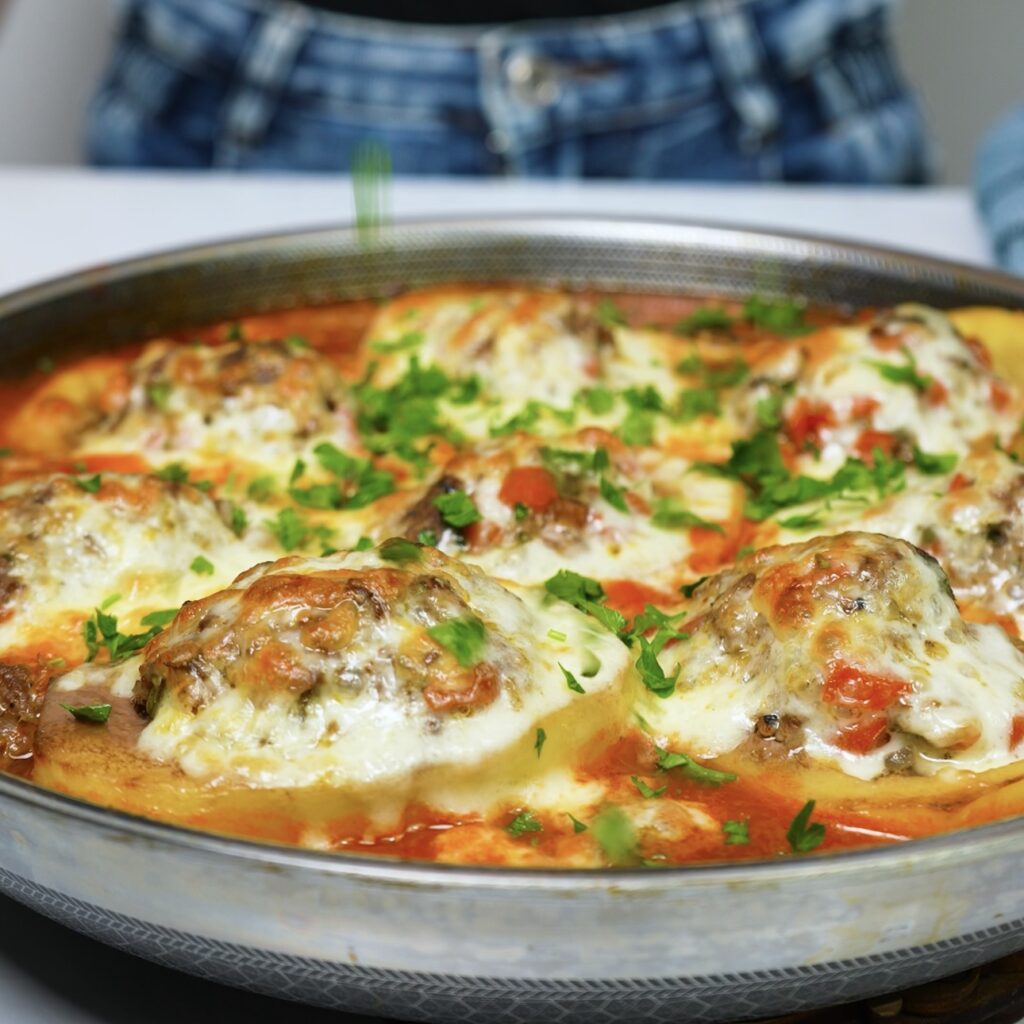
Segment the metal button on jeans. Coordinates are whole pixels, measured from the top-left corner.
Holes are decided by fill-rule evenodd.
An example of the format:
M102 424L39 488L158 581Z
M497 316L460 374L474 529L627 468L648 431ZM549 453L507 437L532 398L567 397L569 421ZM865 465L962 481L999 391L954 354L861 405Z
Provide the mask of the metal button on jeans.
M505 64L505 74L514 98L522 103L533 106L549 106L556 102L561 92L560 78L561 70L557 63L545 57L520 52L510 56Z

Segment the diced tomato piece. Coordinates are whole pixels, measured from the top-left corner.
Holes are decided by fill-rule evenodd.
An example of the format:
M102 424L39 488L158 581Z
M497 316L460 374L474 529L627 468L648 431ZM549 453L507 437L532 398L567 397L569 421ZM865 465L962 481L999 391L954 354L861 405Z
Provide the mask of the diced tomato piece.
M786 421L785 432L799 450L809 441L817 446L820 442L820 435L823 428L836 426L835 412L831 407L822 403L813 403L802 396L795 404Z
M1011 750L1015 749L1024 739L1024 715L1016 715L1012 720L1009 746Z
M141 456L131 453L113 453L107 454L84 455L80 460L86 467L84 472L148 473L150 469L149 465Z
M866 418L875 412L880 407L880 403L876 399L866 396L858 396L853 399L851 406L851 418L856 419L862 419Z
M865 715L854 721L841 727L835 738L836 745L850 753L863 754L875 749L889 739L887 721L884 715Z
M603 582L606 595L606 604L629 618L633 618L642 612L648 603L660 608L671 606L678 598L657 589L636 581L623 579Z
M545 468L536 466L513 467L506 475L499 492L499 499L505 504L511 507L521 504L534 511L540 511L546 508L559 497L557 486L554 476Z
M953 477L950 482L948 490L951 493L963 489L972 485L973 480L959 471Z
M948 390L943 383L933 376L929 385L925 396L928 403L932 405L940 405L945 403L948 397Z
M631 491L625 491L624 496L627 504L632 511L641 515L651 515L651 506L642 496L635 492Z
M991 355L988 349L977 337L972 336L964 338L965 344L982 366L988 369L992 369L992 360Z
M870 430L865 430L858 438L854 446L855 450L860 458L869 465L874 465L874 449L880 449L886 458L891 458L896 442L896 436L889 432Z
M822 688L822 702L829 704L837 704L845 707L875 710L884 710L908 693L912 692L912 684L899 678L870 673L851 665L835 664L831 670Z
M1010 404L1011 398L1011 394L1010 390L1006 384L999 380L992 380L990 387L990 393L993 406L998 412L1005 411Z

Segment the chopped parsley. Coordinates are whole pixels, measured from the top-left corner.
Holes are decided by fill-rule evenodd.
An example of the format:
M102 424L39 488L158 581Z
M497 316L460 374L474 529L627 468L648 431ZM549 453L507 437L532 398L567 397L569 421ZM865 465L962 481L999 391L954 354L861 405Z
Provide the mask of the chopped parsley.
M312 450L323 468L346 483L344 494L337 484L317 485L307 490L313 494L306 494L307 501L311 500L331 503L310 506L321 508L341 508L360 509L395 491L395 481L392 473L376 468L371 460L353 457L342 451L329 442L322 442ZM295 499L294 490L289 493Z
M396 339L392 340L379 340L370 342L370 348L374 351L384 354L403 352L419 347L424 339L424 331L415 330L406 332Z
M649 799L661 797L667 792L667 785L656 788L651 787L636 775L631 775L631 780L638 791L644 799Z
M304 474L306 469L306 463L301 459L297 459L294 465L289 478L289 485L291 485L298 481Z
M451 652L462 667L471 667L479 662L486 644L486 630L481 620L475 616L470 615L448 620L427 629L427 634L437 643Z
M632 408L624 419L616 432L618 437L626 444L632 446L642 446L649 445L653 442L655 429L654 412L638 408Z
M750 840L749 831L749 822L740 820L725 820L722 825L725 845L744 845L749 844Z
M614 508L624 513L629 513L629 508L623 490L610 482L606 477L602 476L600 480L600 492L603 498Z
M517 521L521 521L529 515L529 507L520 502L516 502L514 506L514 516Z
M199 575L212 575L215 571L212 563L202 555L197 555L190 564L190 570Z
M672 634L670 630L659 630L651 641L643 636L635 637L640 648L640 654L635 664L637 670L644 685L658 697L668 698L674 691L681 669L679 665L671 676L666 675L658 660L658 655Z
M418 545L404 538L391 538L384 541L379 545L378 552L383 560L403 564L420 561L422 557L422 551Z
M112 705L108 704L81 705L77 706L61 703L61 707L67 711L78 721L103 724L107 722L112 710Z
M908 385L920 394L927 392L933 383L933 378L927 375L918 374L916 361L909 349L904 346L900 349L906 361L901 365L875 360L868 360L868 365L872 366L885 379L893 383Z
M708 529L720 533L724 533L723 527L716 523L709 521L682 507L675 498L662 498L654 500L651 524L659 528L671 530L698 527Z
M264 475L256 478L250 482L247 488L247 494L250 499L261 503L267 501L273 492L275 485L274 477L268 475Z
M586 691L571 672L558 662L558 666L562 672L567 686L572 691L583 695Z
M923 451L914 445L913 454L914 464L921 472L931 475L939 475L947 473L957 465L958 457L955 453L937 454L931 454Z
M734 317L722 307L707 306L698 308L678 321L673 328L674 333L685 335L691 335L703 330L727 330L732 327L735 321Z
M134 634L119 633L117 617L109 614L101 608L96 608L93 617L83 622L83 637L87 651L86 661L91 662L97 657L101 649L107 649L110 663L116 663L121 661L140 650L154 637L162 631L164 622L154 621L154 616L167 613L152 613L143 620L143 624L148 626L145 632Z
M506 831L512 836L517 838L527 833L536 833L542 831L542 825L532 812L527 810L522 812L512 819L506 827Z
M228 501L225 506L228 517L228 525L236 537L241 537L249 523L245 509L233 502Z
M166 380L159 380L145 385L145 393L151 405L159 411L166 411L173 389L171 382Z
M188 484L202 491L212 490L213 482L209 480L190 480L190 473L182 462L173 462L152 472L154 477L175 484Z
M609 327L620 326L627 326L627 321L624 314L615 303L614 301L607 297L603 297L597 304L595 308L595 314L599 322L604 325Z
M285 551L292 551L306 546L316 539L326 546L331 541L332 531L323 525L310 525L301 514L291 507L280 509L275 519L264 521L267 527Z
M745 320L775 333L792 336L807 333L811 328L805 321L806 305L802 300L792 299L765 299L757 296L753 296L745 302L742 312Z
M737 777L734 773L720 771L708 768L686 755L656 748L658 755L657 764L660 770L669 771L678 768L682 769L684 774L695 781L715 785L736 781Z
M97 493L101 486L101 474L97 473L90 477L76 477L75 481L79 488L88 493Z
M297 504L307 508L322 510L337 510L343 507L344 499L341 491L337 484L333 483L311 485L306 488L289 487L288 492L289 497Z
M547 737L544 728L537 728L536 733L534 747L538 758L541 756L542 750Z
M719 416L720 408L718 393L712 388L695 388L685 390L680 394L676 414L676 419L683 423L688 423L702 415Z
M155 626L161 629L165 627L172 622L177 614L179 609L166 609L152 612L144 616L140 621L143 626L151 627Z
M431 547L435 547L439 541L437 535L434 530L425 529L418 532L417 537L417 543L423 546Z
M374 547L374 543L371 537L365 536L360 536L351 550L356 552L369 550Z
M591 823L591 830L606 859L613 865L624 865L635 863L637 859L636 839L633 826L628 816L619 807L609 806L596 816Z
M812 851L821 845L825 837L826 831L825 825L819 822L811 823L810 819L817 803L813 800L808 800L793 819L786 833L786 838L793 853L804 853Z
M691 598L695 592L709 577L705 575L696 580L691 583L681 585L679 588L680 593L687 599Z
M435 497L433 503L440 512L443 520L447 525L457 529L462 529L482 519L481 514L471 498L463 490L454 490Z
M599 603L605 598L605 592L599 582L569 570L562 569L544 583L546 591L555 597L568 603L590 615L612 632L620 633L626 628L626 619L618 612Z
M572 823L574 834L580 834L588 830L588 826L583 822L578 819L570 812L566 812Z
M590 412L596 415L603 415L611 412L615 404L615 395L612 390L600 387L594 387L578 392L577 401L582 401Z

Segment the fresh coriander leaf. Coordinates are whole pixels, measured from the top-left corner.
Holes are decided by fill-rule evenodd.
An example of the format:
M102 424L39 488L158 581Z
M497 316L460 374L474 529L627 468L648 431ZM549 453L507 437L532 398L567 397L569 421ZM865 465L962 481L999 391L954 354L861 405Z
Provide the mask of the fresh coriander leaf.
M793 819L786 833L787 840L793 853L804 853L812 851L821 845L825 837L826 831L825 825L819 822L809 823L817 802L813 800L808 800Z
M145 385L145 393L151 405L159 411L166 411L173 389L173 386L170 381L164 380L159 380Z
M789 529L799 530L806 529L811 529L820 526L822 521L819 513L811 513L792 516L785 519L778 520L780 526Z
M806 304L800 300L792 299L766 299L753 295L743 306L743 316L749 322L779 334L792 335L807 333L810 329L805 320Z
M344 501L340 488L334 483L325 483L323 484L314 484L307 488L301 488L289 487L288 494L291 499L301 506L314 509L324 510L339 509L343 507Z
M403 538L391 538L382 542L378 548L378 553L382 559L400 564L420 561L422 557L422 551L415 543Z
M103 724L107 722L113 709L111 704L97 704L77 706L61 703L61 707L67 711L78 721Z
M655 429L654 416L650 411L634 408L629 411L616 432L618 437L626 444L632 446L642 446L649 445L653 442Z
M605 596L603 588L599 582L569 570L561 569L544 583L545 589L556 597L579 608L583 603L603 600Z
M151 627L157 627L162 629L172 622L180 609L166 609L152 612L144 616L140 621L142 626Z
M669 771L676 768L681 768L686 776L696 781L713 785L736 781L737 777L734 773L720 771L708 768L686 755L656 748L658 754L657 765L662 771Z
M284 344L290 349L294 351L303 351L311 349L309 341L303 336L293 334L286 336L283 340Z
M933 383L933 378L927 375L918 374L916 361L909 349L904 346L901 350L905 360L904 365L899 365L877 360L867 360L868 364L877 370L883 378L893 383L902 384L907 384L920 394L927 392Z
M297 459L294 465L289 478L289 485L293 485L297 481L304 475L306 468L306 463L301 459Z
M250 482L247 488L247 494L250 499L259 502L265 502L273 492L275 483L273 476L265 475L256 478Z
M637 862L637 855L635 833L629 817L618 807L610 806L597 815L591 822L591 830L606 859L614 865L625 865Z
M600 492L603 498L613 507L621 512L628 513L629 509L623 490L610 482L606 477L602 476L600 480Z
M615 403L615 396L614 392L606 388L595 387L582 391L578 397L582 396L582 400L589 411L595 415L604 415L612 411Z
M526 833L534 833L542 831L542 823L529 811L523 811L512 820L506 827L506 831L512 836L517 838Z
M331 531L323 526L312 526L294 509L289 507L280 510L274 520L266 520L265 524L286 552L305 546L315 539L326 545L331 540Z
M145 632L137 634L123 634L119 632L117 617L107 614L101 607L94 610L94 616L83 624L83 637L87 650L87 661L94 661L101 647L107 648L111 664L121 661L142 648L162 630L162 625L147 623L144 619L143 624L150 626Z
M486 643L486 631L483 622L474 616L466 616L447 620L427 629L427 634L436 642L451 652L462 667L470 667L480 662Z
M676 414L676 419L685 424L703 415L719 416L720 412L719 394L711 388L686 389L680 394Z
M381 353L396 353L418 348L424 340L424 331L414 330L405 333L395 340L381 340L370 342L370 348L374 351Z
M698 527L712 530L719 533L724 533L723 527L716 523L709 521L682 507L675 498L661 498L654 501L651 522L655 527L671 530Z
M607 297L603 297L597 304L595 308L595 314L599 322L606 326L612 327L617 326L627 326L627 321L624 314L618 307L613 300Z
M736 559L739 560L744 558L751 554L756 550L754 546L747 544L737 550Z
M461 529L481 520L480 512L470 497L463 490L455 490L436 496L433 503L438 509L444 522L456 529Z
M749 831L749 822L740 820L727 820L723 822L722 829L724 836L724 841L725 845L744 845L749 844L750 840Z
M314 454L324 469L337 476L347 480L353 480L358 474L362 460L349 455L328 442L322 442L313 449Z
M595 619L609 631L620 635L626 628L627 620L621 613L616 610L595 602L585 602L578 607Z
M782 420L782 409L785 398L781 392L775 392L757 401L755 405L755 416L759 425L764 428L768 428L774 430L781 426Z
M722 307L707 306L698 308L677 322L673 328L674 333L685 335L691 335L703 330L728 330L735 322L734 318Z
M417 534L417 543L423 546L432 547L436 546L438 542L438 538L434 530L424 529Z
M236 322L228 326L225 335L226 341L239 341L244 340L244 335L242 325Z
M931 475L938 475L948 473L957 465L958 457L955 453L939 454L926 453L914 445L913 454L914 464L921 472Z
M236 537L241 537L245 531L248 524L247 514L243 508L235 503L229 501L226 506L228 514L228 525Z
M742 382L749 374L749 366L744 360L736 358L728 365L706 367L703 374L705 383L707 387L717 390L733 387Z
M660 642L657 634L652 642L640 635L636 638L640 648L640 654L635 664L644 685L658 697L667 698L673 693L682 667L677 665L675 672L670 676L666 676L657 658L664 640Z
M212 575L215 571L212 563L202 555L199 555L194 558L190 565L190 569L195 573L199 575Z
M648 799L657 798L663 796L667 790L667 786L662 786L655 789L650 786L636 775L631 775L631 780L643 798Z
M587 831L588 827L586 824L579 820L569 812L565 812L572 822L573 827L573 831L576 835Z
M696 590L710 577L705 575L691 583L680 586L679 590L683 595L687 599L691 598Z
M90 477L76 477L75 481L79 488L89 493L97 493L101 486L101 474L97 473Z
M182 462L173 462L153 472L153 476L172 483L184 484L189 482L189 472Z
M101 603L99 607L104 611L111 607L116 603L122 599L122 595L120 593L116 593L107 596Z
M538 758L541 756L542 751L546 738L546 731L542 728L537 728L534 747Z
M516 502L514 506L514 516L517 521L521 521L527 517L530 511L528 507L520 502Z
M575 693L584 694L586 691L576 679L574 675L562 665L558 662L558 666L562 672L566 682L567 687Z
M374 544L372 539L367 536L360 536L351 551L365 551L373 548Z

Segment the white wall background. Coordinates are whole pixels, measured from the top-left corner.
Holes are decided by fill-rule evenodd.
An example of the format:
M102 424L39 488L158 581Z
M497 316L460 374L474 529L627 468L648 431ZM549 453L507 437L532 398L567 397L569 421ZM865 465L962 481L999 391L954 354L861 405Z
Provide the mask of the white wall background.
M1024 0L903 0L897 14L897 33L906 71L922 95L942 156L944 181L954 183L968 182L975 143L993 118L1018 101L1024 102ZM8 0L6 16L0 13L0 163L75 163L81 159L81 121L92 85L103 66L115 10L114 0Z

